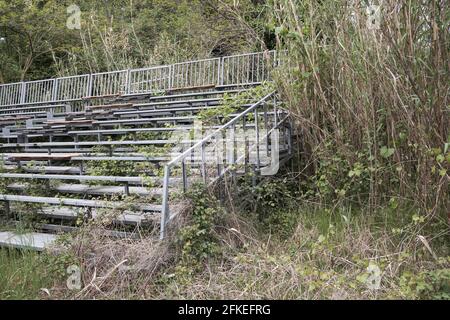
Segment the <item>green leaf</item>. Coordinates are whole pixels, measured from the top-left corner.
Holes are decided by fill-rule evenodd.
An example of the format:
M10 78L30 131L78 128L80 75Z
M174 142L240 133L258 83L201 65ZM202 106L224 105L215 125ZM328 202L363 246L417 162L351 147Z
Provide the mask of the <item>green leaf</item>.
M380 155L384 158L386 159L390 157L394 154L395 150L394 148L389 148L385 146L384 146L380 148Z

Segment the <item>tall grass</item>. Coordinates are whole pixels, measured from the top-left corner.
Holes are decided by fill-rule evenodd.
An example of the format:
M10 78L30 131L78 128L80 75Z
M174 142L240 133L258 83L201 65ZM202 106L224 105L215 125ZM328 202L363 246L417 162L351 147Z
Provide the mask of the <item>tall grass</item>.
M9 299L13 300L22 299L38 299L46 296L45 291L40 289L50 289L54 284L54 276L47 272L47 268L40 254L32 251L22 251L6 249L0 249L0 300L4 300Z
M369 205L371 211L390 201L397 203L412 203L419 208L422 214L432 217L448 209L448 189L450 157L449 150L449 96L450 92L448 14L444 1L403 1L385 0L381 4L379 29L368 28L367 3L363 1L272 0L272 17L279 48L288 50L286 57L287 67L278 73L278 81L284 100L295 116L299 139L302 161L298 169L307 177L313 176L311 188L324 200L328 194L333 199L354 201Z

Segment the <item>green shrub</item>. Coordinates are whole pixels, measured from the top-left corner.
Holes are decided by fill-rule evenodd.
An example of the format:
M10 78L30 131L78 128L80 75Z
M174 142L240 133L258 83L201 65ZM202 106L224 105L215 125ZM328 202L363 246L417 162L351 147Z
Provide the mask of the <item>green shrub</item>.
M199 267L201 263L218 253L218 244L214 234L215 221L220 211L220 205L217 200L206 192L203 186L194 186L189 192L187 196L192 202L193 208L189 224L178 231L178 241L181 251L181 266L187 267L191 267L195 270Z

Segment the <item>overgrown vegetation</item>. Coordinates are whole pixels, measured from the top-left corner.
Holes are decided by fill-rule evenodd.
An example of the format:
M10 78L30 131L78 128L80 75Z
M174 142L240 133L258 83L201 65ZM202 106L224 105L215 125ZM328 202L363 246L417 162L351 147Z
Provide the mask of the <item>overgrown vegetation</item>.
M62 44L52 32L41 55L35 51L30 66L23 62L27 29L16 40L20 52L7 52L0 80L41 77L45 69L60 74L125 68L228 53L276 47L287 52L283 57L283 67L274 71L276 87L293 116L296 134L295 155L287 169L276 177L263 180L254 188L251 177L244 177L236 190L227 184L221 186L223 198L218 200L207 190L195 188L191 193L191 213L183 218L180 231L169 243L155 242L152 238L116 240L107 237L100 231L103 224L88 224L66 242L69 252L81 263L84 287L81 291L69 292L56 285L50 291L51 297L100 298L194 298L343 299L450 299L449 182L450 151L449 116L448 12L443 1L382 1L379 28L368 27L367 3L350 1L271 0L265 1L217 1L172 2L144 1L127 7L124 19L113 19L121 7L114 1L108 14L100 10L84 21L82 32L73 33L77 41L64 51L53 50ZM228 117L217 117L233 113L252 96L227 97L221 108L204 111L199 116L211 124L223 123ZM128 166L117 167L115 163L101 162L88 170L99 175L160 172L160 168ZM0 253L5 269L40 267L38 257L8 260ZM1 291L4 298L27 297L14 290L13 282L3 277ZM47 285L45 276L38 281L26 273L17 288L30 285L34 288ZM48 15L49 2L42 8L23 9L34 18ZM10 7L0 0L0 9L8 8L6 19L24 5L19 0ZM155 151L138 148L137 152L151 154ZM0 32L7 27L0 17ZM0 180L0 189L10 182ZM156 32L156 23L163 26Z
M69 254L57 254L45 253L41 254L33 251L9 249L2 248L0 251L0 299L4 300L9 299L17 300L26 299L47 299L51 298L51 290L53 294L57 287L64 283L67 274L66 270L69 266L77 263L73 256ZM62 297L64 295L63 291L59 291Z
M413 202L424 216L433 217L448 208L448 188L449 146L450 142L448 108L449 81L448 50L449 41L446 29L446 11L443 2L435 1L427 3L399 1L383 1L380 7L380 27L372 29L367 26L368 17L365 3L326 1L319 2L307 1L273 0L273 22L279 47L289 49L285 58L286 67L279 71L278 84L285 102L294 114L301 137L299 150L302 161L297 164L303 178L298 181L321 201L340 205L344 202L365 205L372 211L389 202L400 202L400 207Z
M262 3L249 1L197 0L142 0L138 1L120 0L97 2L86 0L71 1L51 0L34 1L22 0L1 0L0 5L0 38L5 38L0 43L0 83L48 78L57 74L61 76L168 64L181 61L211 56L218 56L265 47L264 39L266 31L264 19L258 19L267 9ZM74 25L78 8L80 13L80 29L68 28L67 24ZM75 3L79 8L72 7Z

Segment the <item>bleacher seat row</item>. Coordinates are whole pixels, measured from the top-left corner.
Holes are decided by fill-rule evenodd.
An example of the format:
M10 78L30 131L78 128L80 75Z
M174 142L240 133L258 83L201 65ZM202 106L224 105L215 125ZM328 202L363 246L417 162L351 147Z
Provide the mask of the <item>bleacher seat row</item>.
M199 112L220 107L224 95L231 96L247 90L252 86L222 88L193 88L157 95L147 94L131 95L103 98L96 97L86 103L84 110L72 112L71 103L24 106L17 107L14 113L0 113L0 201L4 204L3 211L8 218L18 224L23 215L35 215L34 231L52 234L76 230L80 222L110 215L106 228L115 229L109 233L115 236L123 236L133 232L137 226L157 227L160 219L163 178L161 172L166 163L197 142L194 138L182 140L172 139L171 135L176 131L191 132ZM261 96L244 102L238 110L227 116L232 118L256 102ZM170 190L175 194L180 193L180 178L170 180ZM0 244L8 243L5 237L11 240L10 233L0 234ZM193 172L201 170L200 166L193 165L189 168ZM219 123L208 125L211 130L220 127ZM183 150L173 150L176 145L181 145ZM33 233L37 238L41 233ZM171 211L177 210L176 205Z

